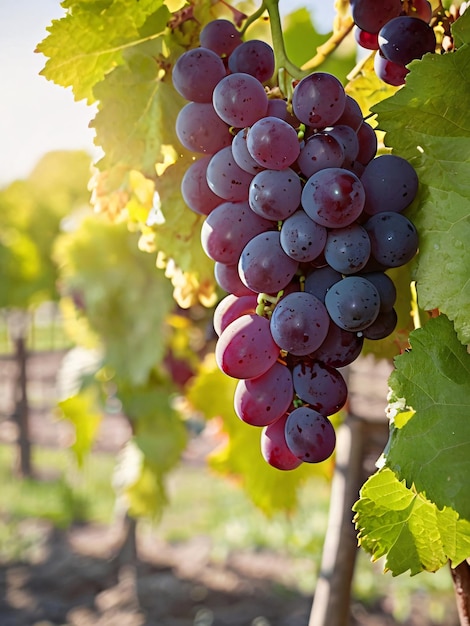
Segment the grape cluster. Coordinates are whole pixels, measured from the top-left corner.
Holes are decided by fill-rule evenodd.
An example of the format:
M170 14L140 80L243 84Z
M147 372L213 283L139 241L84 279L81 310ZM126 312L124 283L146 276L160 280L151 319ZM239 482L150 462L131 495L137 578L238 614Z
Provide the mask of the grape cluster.
M406 65L415 59L419 59L426 53L435 52L436 44L436 39L433 28L429 24L432 18L432 8L428 0L388 0L381 2L374 0L350 0L352 15L355 25L355 39L364 48L377 51L374 60L375 73L386 83L397 86L404 84L408 70Z
M183 176L181 191L190 209L206 216L201 231L202 248L215 263L216 282L228 293L216 307L212 321L218 338L214 355L221 370L238 381L234 398L234 408L241 421L262 428L261 451L267 462L280 470L294 469L303 462L321 462L333 454L336 434L329 418L345 405L348 387L340 370L359 357L365 337L378 340L389 335L396 327L395 286L384 270L406 264L416 253L418 244L415 226L401 213L416 196L418 181L414 169L406 160L391 154L376 156L377 140L373 128L366 122L356 101L346 94L342 85L332 74L316 72L302 79L294 88L291 105L264 86L274 73L274 53L265 42L254 40L242 42L238 32L229 21L215 20L201 30L201 47L185 52L175 64L173 74L175 89L189 100L177 117L176 130L182 144L199 155Z

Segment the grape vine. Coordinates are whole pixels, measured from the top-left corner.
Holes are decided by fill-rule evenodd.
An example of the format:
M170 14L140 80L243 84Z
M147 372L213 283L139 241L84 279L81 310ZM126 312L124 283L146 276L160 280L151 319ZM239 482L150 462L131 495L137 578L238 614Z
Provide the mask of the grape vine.
M470 313L468 241L470 237L470 118L468 110L470 53L470 10L433 1L399 0L385 4L360 0L338 2L333 32L300 68L290 60L277 0L266 0L249 16L223 2L194 0L190 3L114 0L98 13L95 4L77 0L80 11L68 10L37 49L49 58L42 73L57 83L73 89L76 98L98 103L98 113L92 123L104 152L93 181L94 207L115 220L123 219L141 232L140 247L152 253L173 284L173 296L181 306L215 306L216 362L227 377L212 369L210 374L224 392L218 415L227 416L227 431L251 424L260 434L245 466L233 462L257 500L250 474L254 457L285 471L268 474L272 481L285 480L291 497L308 466L330 457L334 447L334 423L346 400L341 368L354 361L362 350L384 357L396 357L388 409L392 431L378 471L366 482L354 509L360 544L376 558L384 556L391 573L434 571L449 561L456 567L470 556L470 516L466 486L470 483L469 376ZM370 53L351 69L344 84L324 68L324 63L354 39ZM199 378L187 395L204 406ZM226 459L241 454L234 443ZM200 369L208 375L207 361Z

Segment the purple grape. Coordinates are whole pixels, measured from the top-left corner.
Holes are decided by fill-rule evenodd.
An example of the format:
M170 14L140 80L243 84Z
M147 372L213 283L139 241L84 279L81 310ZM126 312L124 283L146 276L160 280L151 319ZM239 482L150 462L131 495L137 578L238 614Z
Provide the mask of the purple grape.
M375 54L374 61L374 70L377 76L386 83L395 86L399 86L405 83L406 76L410 71L404 66L393 62L387 59L379 51Z
M380 301L379 294L375 286L368 280L360 276L347 276L331 287L326 294L325 299L325 305L329 315L333 322L342 328L351 332L364 330L368 326L375 320L378 315L380 308Z
M335 270L343 274L349 275L357 272L364 268L369 258L371 250L371 245L369 237L366 230L356 222L348 226L338 229L331 229L328 234L324 250L325 261Z
M285 437L287 445L293 454L305 462L312 463L319 463L329 458L335 449L336 441L335 431L329 419L313 409L303 406L293 410L287 418L285 426Z
M247 145L247 139L249 128L241 129L234 137L232 143L232 153L236 163L242 169L250 174L254 175L260 172L265 168L257 163L249 153Z
M328 333L326 338L319 348L310 355L311 358L318 360L332 367L337 368L345 367L356 360L361 353L364 341L363 336L359 333L347 331L341 328L334 323L330 322Z
M340 168L329 168L320 171L311 176L307 181L302 192L302 205L305 211L313 220L322 225L331 228L335 228L347 226L356 220L363 210L365 199L364 187L358 177L350 171Z
M276 294L290 283L298 268L298 263L285 254L280 244L280 234L276 231L262 233L252 238L246 245L241 254L238 267L241 280L249 288L258 293L264 293Z
M274 73L275 65L275 59L273 50L270 45L261 40L253 39L244 42L235 49L230 56L228 62L229 70L233 73L240 72L249 74L255 77L260 83L264 83L271 79Z
M243 315L248 314L254 314L257 306L257 296L253 292L249 295L238 297L230 293L221 300L214 311L213 318L213 324L214 330L219 337L229 324Z
M203 223L201 230L201 243L204 251L209 258L225 264L232 264L237 263L243 249L253 236L264 232L271 227L272 223L253 213L246 202L224 202L213 210Z
M269 370L259 377L248 380L240 380L237 384L234 396L234 406L237 416L247 424L260 427L267 426L285 414L292 401L294 392L291 371L284 365L277 361Z
M215 110L221 119L227 124L236 128L243 128L251 125L265 116L268 105L268 99L263 86L258 80L249 74L241 73L235 73L227 76L220 81L215 88L213 94L213 105Z
M212 192L224 200L233 201L244 201L248 196L249 187L252 180L253 176L239 167L234 160L231 146L227 146L214 154L208 164L206 174L206 178L208 185Z
M350 126L342 124L336 124L332 127L325 130L327 134L335 138L342 147L344 151L344 158L345 162L350 163L356 159L359 149L359 141L356 133Z
M346 382L340 372L335 368L327 365L320 361L312 361L297 364L293 369L292 374L292 378L295 392L302 401L308 404L311 408L325 416L329 416L340 410L344 405L347 399L348 393Z
M325 132L320 132L310 136L301 149L300 154L297 160L297 164L303 174L308 177L323 169L328 168L341 167L345 158L344 149L334 137Z
M315 269L309 273L306 277L304 285L304 290L309 293L315 296L323 302L324 302L326 293L330 287L342 279L342 274L335 270L328 265L324 265L326 266Z
M400 213L392 212L382 212L374 215L368 219L364 226L368 233L371 241L371 251L373 258L386 267L399 267L410 261L416 255L418 248L418 237L416 229L412 223L406 217Z
M195 48L184 53L178 58L173 68L172 75L173 85L178 93L183 96L186 100L202 103L211 103L213 90L219 81L226 76L225 66L219 56L211 50L204 48Z
M181 190L183 198L185 202L191 210L199 214L207 215L224 200L212 192L207 183L206 177L207 167L212 156L208 155L193 162L186 171L181 182Z
M273 467L279 470L287 471L295 469L301 465L302 461L291 452L286 443L285 432L285 426L288 415L284 415L274 422L263 429L261 437L261 453L266 462Z
M400 15L402 8L401 0L382 0L379 2L376 0L351 0L351 4L352 16L355 24L361 29L370 33L378 33L383 26L392 19Z
M386 211L400 212L410 205L417 193L419 183L417 174L412 165L406 160L396 155L390 154L384 154L372 159L367 165L361 177L361 182L365 192L365 200L364 211L370 215Z
M214 267L214 274L217 284L225 291L236 296L252 295L254 292L243 284L240 278L238 270L238 263L232 264L226 264L218 262L215 262Z
M433 10L431 4L426 0L413 0L411 8L412 13L412 17L416 17L421 19L427 23L431 22Z
M213 154L225 147L230 146L232 139L228 126L219 117L210 103L200 103L190 102L181 109L177 117L176 124L176 133L179 140L185 148L194 152Z
M241 379L248 379L260 376L273 366L279 355L279 349L272 338L269 322L266 318L253 314L246 314L236 319L224 329L217 341L215 351L216 362L220 370L231 377Z
M300 146L297 133L293 127L282 119L275 117L265 117L252 125L248 132L247 139L247 147L250 154L257 163L263 167L274 170L283 170L289 168L296 160L300 152Z
M229 56L237 46L241 45L242 42L241 35L232 22L224 19L216 19L206 24L201 31L199 40L201 46L210 49L221 57Z
M399 16L387 22L379 32L378 41L380 50L384 57L390 61L399 65L405 66L413 60L421 58L424 54L435 52L436 44L436 39L433 28L420 18L407 16Z
M394 308L387 311L381 311L374 322L372 324L362 331L364 337L370 340L379 340L388 337L395 329L397 325L397 314Z
M281 171L271 170L265 170L257 174L251 181L249 191L249 203L252 210L259 215L273 221L284 220L294 213L300 204L302 188L300 178L292 169L289 168Z
M327 235L326 228L313 221L303 210L299 210L285 220L281 228L280 235L280 240L283 250L293 259L300 262L308 262L313 260L319 256L322 252L326 243Z
M397 293L395 285L392 279L388 275L383 272L370 272L361 274L376 287L379 294L380 302L380 310L381 312L390 310L394 305L396 301Z
M372 126L366 122L363 122L357 132L357 136L359 144L359 150L356 159L359 163L365 166L373 159L377 152L378 142L376 133ZM363 172L362 171L361 177L362 179Z
M379 50L378 39L378 33L370 33L356 26L354 29L354 36L357 43L363 48L369 50Z
M344 110L342 114L335 123L335 126L341 125L345 125L351 127L356 133L363 122L363 116L362 111L359 105L355 99L348 95L346 95L346 99L345 106Z
M294 292L283 297L275 307L270 320L271 333L275 342L285 351L297 356L308 355L319 347L327 335L329 324L329 318L324 304L317 298L309 293L301 292Z
M340 81L334 76L330 74L322 72L314 72L301 80L295 88L293 94L292 103L294 115L303 123L308 126L318 129L333 125L343 113L346 105L346 95L343 87Z

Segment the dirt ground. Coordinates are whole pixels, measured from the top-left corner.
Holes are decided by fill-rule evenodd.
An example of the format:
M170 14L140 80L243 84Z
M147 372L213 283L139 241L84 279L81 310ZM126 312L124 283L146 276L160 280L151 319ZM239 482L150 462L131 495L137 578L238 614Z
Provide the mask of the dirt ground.
M118 565L113 557L116 538L110 529L87 525L74 527L65 532L55 530L46 523L29 520L24 523L23 533L41 533L43 541L29 563L11 563L0 567L0 626L307 626L312 598L301 594L285 583L285 574L289 568L288 560L274 553L237 552L229 556L223 564L211 562L209 555L210 545L208 538L201 537L182 544L170 545L152 537L141 537L138 548L141 556L137 564ZM351 608L351 626L399 626L397 622L380 606L367 607L353 601ZM431 626L430 622L424 620L417 606L406 626ZM457 622L447 621L449 626Z

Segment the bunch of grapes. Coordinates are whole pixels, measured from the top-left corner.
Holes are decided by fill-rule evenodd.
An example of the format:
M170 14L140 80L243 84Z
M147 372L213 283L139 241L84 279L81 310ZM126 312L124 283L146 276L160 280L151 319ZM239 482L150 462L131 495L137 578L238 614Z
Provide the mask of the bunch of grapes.
M415 227L402 213L416 195L419 180L408 161L391 154L376 156L377 140L373 128L364 120L359 106L332 74L315 72L296 84L290 105L265 86L274 73L274 54L270 46L259 40L242 41L238 32L229 21L215 20L202 29L199 48L185 52L173 66L174 87L189 101L177 116L176 131L182 144L199 155L182 178L182 194L190 209L206 216L200 233L203 250L215 263L215 277L220 287L229 294L215 308L213 323L218 336L215 353L219 369L238 380L234 398L235 411L243 422L261 428L261 451L266 461L278 469L291 470L305 462L321 462L333 454L336 434L329 418L345 405L348 387L340 370L358 358L365 338L382 339L396 328L395 286L384 270L405 264L416 254L418 243Z
M415 59L420 59L426 52L434 53L436 48L436 39L433 28L429 24L432 18L432 8L428 0L388 0L381 2L374 0L350 0L352 15L355 25L355 33L356 41L364 48L377 51L374 60L374 66L377 76L387 83L396 86L404 84L408 70L406 65Z

